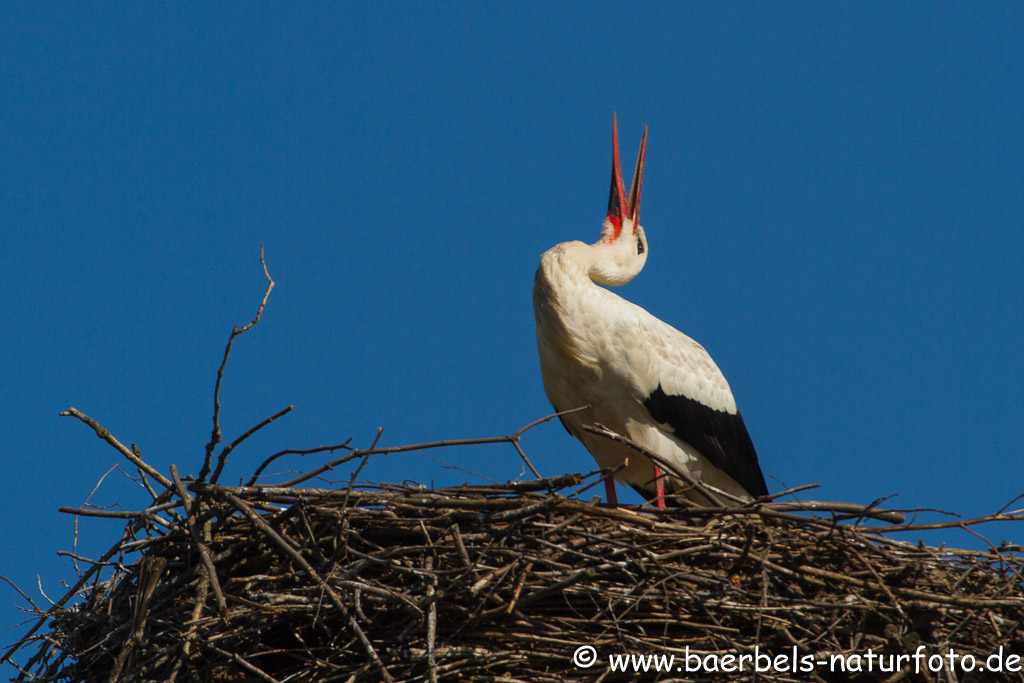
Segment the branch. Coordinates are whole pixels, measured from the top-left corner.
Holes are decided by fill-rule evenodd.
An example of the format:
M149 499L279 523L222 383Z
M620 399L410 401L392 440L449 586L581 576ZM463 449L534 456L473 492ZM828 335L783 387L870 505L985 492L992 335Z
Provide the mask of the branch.
M283 483L276 485L280 487L290 487L306 481L351 460L369 455L388 454L437 448L500 443L511 443L516 444L524 432L555 417L587 408L582 407L555 413L529 423L509 436L501 436L428 442L410 445L353 450L347 455L327 463L305 474ZM275 454L270 460L286 454L298 454L302 455L325 451L331 451L348 447L351 438L342 444L334 446L305 450L285 450ZM246 485L252 486L268 460Z
M94 420L73 407L60 413L60 417L75 417L89 426L95 431L98 437L104 440L140 469L148 474L167 489L173 491L173 483L153 467L147 464L130 449L120 442L107 430L101 426Z
M264 272L269 284L254 318L247 324L240 328L234 327L226 346L222 362L218 370L215 386L214 400L213 427L211 438L206 447L206 452L204 464L198 476L198 481L203 481L210 472L212 463L213 451L220 442L222 438L219 420L220 408L219 394L225 369L235 338L246 332L259 322L269 296L275 285L269 273L265 262L263 245L261 245L261 262Z
M59 507L58 511L62 513L91 517L104 518L137 519L147 520L153 518L157 513L181 506L183 503L180 501L173 501L153 506L139 511L113 510L107 510L88 508L74 508L66 506Z
M267 458L255 471L246 486L254 486L259 477L266 468L276 460L285 455L301 455L301 456L323 452L328 452L332 453L336 450L341 449L345 449L354 450L347 445L353 440L350 436L346 441L340 444L329 446L323 446L310 449L285 449L277 452ZM336 461L338 465L353 458L347 458Z
M191 498L180 480L176 467L172 464L171 471L176 489L184 504L186 512L186 522L194 543L198 549L201 561L209 579L210 584L216 597L222 620L228 621L228 609L209 550L201 535L196 523L199 510L198 505L194 506Z
M264 420L250 429L224 448L219 455L216 468L211 478L211 483L217 483L225 465L228 454L236 447L256 432L294 409L294 405L290 405Z
M815 483L797 486L792 488L788 488L782 491L762 497L762 500L769 500L774 501L784 496L811 489L819 488L821 484Z
M856 527L862 530L874 533L887 533L958 528L965 529L969 526L998 521L1024 521L1024 515L994 514L965 520L936 523L908 524L899 526L879 527Z

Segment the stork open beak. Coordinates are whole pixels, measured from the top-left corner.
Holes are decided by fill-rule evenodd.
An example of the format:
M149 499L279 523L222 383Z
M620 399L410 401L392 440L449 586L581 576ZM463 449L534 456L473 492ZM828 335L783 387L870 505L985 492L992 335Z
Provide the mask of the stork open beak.
M639 153L631 186L629 198L627 203L620 161L617 126L617 117L613 113L613 165L607 217L613 228L612 243L619 237L624 219L627 212L632 221L634 234L638 225L639 209L641 195L647 133L647 127L645 126Z

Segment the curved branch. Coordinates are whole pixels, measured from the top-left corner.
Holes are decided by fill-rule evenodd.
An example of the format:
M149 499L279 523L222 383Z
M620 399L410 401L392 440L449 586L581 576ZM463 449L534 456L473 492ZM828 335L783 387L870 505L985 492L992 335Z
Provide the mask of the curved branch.
M268 282L268 286L254 318L245 326L233 328L225 349L223 359L217 373L214 396L213 427L210 441L206 446L206 451L204 464L198 476L198 481L204 481L212 466L213 451L222 439L222 435L219 422L220 408L219 395L224 373L233 343L236 337L250 329L259 322L269 296L275 284L268 271L264 256L264 246L261 244L261 255L260 259Z

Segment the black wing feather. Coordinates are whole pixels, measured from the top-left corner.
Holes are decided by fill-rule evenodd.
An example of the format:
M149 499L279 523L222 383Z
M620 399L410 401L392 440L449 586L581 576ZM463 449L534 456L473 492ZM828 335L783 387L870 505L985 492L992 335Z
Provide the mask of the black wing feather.
M642 402L654 420L672 427L676 436L691 445L716 467L730 476L753 497L769 494L759 465L755 449L740 414L715 410L693 399L680 395L667 395L660 385Z

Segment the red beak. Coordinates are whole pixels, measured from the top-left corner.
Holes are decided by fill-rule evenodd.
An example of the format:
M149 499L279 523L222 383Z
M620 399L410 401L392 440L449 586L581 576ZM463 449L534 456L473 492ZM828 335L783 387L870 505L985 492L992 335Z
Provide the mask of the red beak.
M633 223L633 232L637 228L638 222L646 144L647 130L646 125L644 132L631 187L628 203L626 197L620 161L617 126L617 117L613 113L613 165L607 217L613 228L612 241L618 238L627 212Z
M634 234L639 224L639 214L646 146L647 132L647 126L645 125L643 135L631 186L629 201L629 209L631 216L633 227Z

